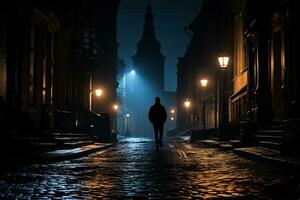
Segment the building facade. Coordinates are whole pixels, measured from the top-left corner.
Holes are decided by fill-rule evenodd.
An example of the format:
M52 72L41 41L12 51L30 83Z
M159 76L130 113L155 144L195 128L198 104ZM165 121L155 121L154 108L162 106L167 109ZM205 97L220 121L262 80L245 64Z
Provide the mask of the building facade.
M299 6L299 1L288 0L286 1L273 1L269 4L262 4L257 10L258 1L247 1L243 2L245 6L244 29L245 53L246 55L245 62L248 69L247 80L247 121L245 129L252 133L254 142L258 145L264 146L285 152L293 153L300 152L296 145L299 141L299 129L295 125L299 118L299 82L295 76L299 70L296 66L297 48L299 41L297 29ZM270 141L266 138L276 138L273 136L278 136L282 139L276 141L272 140ZM255 124L255 129L248 129ZM256 137L258 132L261 137Z
M99 79L110 78L106 83L110 86L112 95L107 95L111 102L115 101L116 85L114 81L116 77L115 70L115 59L116 45L115 41L116 25L116 12L118 5L118 1L113 1L101 4L100 8L110 14L96 17L91 9L92 1L67 1L61 2L45 1L41 2L33 0L31 1L15 1L11 3L5 2L3 8L1 5L0 46L0 95L5 99L7 110L8 129L23 128L19 121L24 121L20 116L30 119L31 128L43 130L77 126L73 119L67 120L68 116L74 115L73 110L78 107L88 111L91 106L91 85ZM91 58L92 42L90 32L94 28L91 22L92 17L103 20L111 19L109 23L111 27L107 28L104 34L97 33L97 38L101 37L103 41L107 42L104 47L97 42L97 60ZM104 71L101 76L95 76L100 69ZM112 71L106 71L101 68L107 68ZM100 61L106 63L100 66ZM106 72L107 76L102 75Z
M231 41L231 37L225 37L229 35L231 25L229 20L227 20L229 15L226 9L224 9L227 5L227 1L222 1L210 0L203 3L201 11L194 21L190 23L186 32L191 36L191 40L184 56L180 58L177 67L177 105L178 113L177 126L179 130L183 130L187 129L194 130L213 129L219 127L220 111L219 113L220 108L223 108L219 101L220 97L220 83L219 78L223 73L219 70L218 57L224 55L230 56L232 53L229 47ZM207 87L202 88L200 82L203 78L208 81ZM184 105L185 100L191 101L191 107L187 109ZM226 71L225 77L227 81L230 79L230 72ZM227 84L227 93L231 92L230 85Z
M116 92L118 84L117 81L117 37L117 13L119 4L119 0L105 1L101 1L91 0L91 6L92 16L91 23L93 27L94 38L96 55L95 56L95 64L93 68L92 79L92 83L91 90L94 91L99 88L103 91L103 95L99 98L95 95L92 95L92 107L95 112L100 113L110 113L110 115L113 115L113 104L117 102Z
M209 0L204 3L200 14L190 26L193 37L184 57L179 59L178 70L178 105L183 102L185 98L190 98L192 102L199 102L196 96L195 84L200 74L205 74L205 65L210 69L216 68L214 64L207 64L223 53L229 57L230 61L225 73L215 70L215 79L211 79L216 86L211 90L215 93L215 116L220 119L215 120L215 126L221 128L224 121L227 129L226 136L232 137L229 132L238 132L243 145L252 145L270 148L281 152L295 155L299 154L299 129L296 125L299 120L299 82L296 75L299 70L297 63L299 39L297 25L299 17L299 0L274 1L266 3L250 0L219 1ZM182 115L184 116L184 107L179 106L178 109L182 109ZM190 111L197 113L198 108L194 108ZM215 50L210 52L210 46ZM182 124L184 117L181 118L180 123ZM222 100L225 94L225 101Z

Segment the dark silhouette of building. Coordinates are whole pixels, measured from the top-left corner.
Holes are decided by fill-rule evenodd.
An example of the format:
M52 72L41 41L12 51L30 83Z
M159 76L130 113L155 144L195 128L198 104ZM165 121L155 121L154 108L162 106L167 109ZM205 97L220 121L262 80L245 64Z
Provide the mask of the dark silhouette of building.
M231 25L227 21L228 17L226 12L227 2L226 0L211 0L209 1L204 1L200 12L193 22L192 21L186 29L187 34L191 35L191 40L184 56L178 59L179 61L177 65L177 107L178 111L177 124L177 129L181 130L181 131L186 129L187 123L191 124L189 128L193 131L201 130L205 127L208 129L213 129L219 127L220 116L219 91L220 82L218 77L220 72L218 61L218 56L226 54L227 55L231 55L231 50L228 46L228 42L230 45L230 38L226 37ZM200 79L208 79L208 84L204 91L200 83ZM188 110L184 107L184 103L187 98L191 102L191 106ZM205 121L203 119L203 113L205 109ZM204 93L205 95L205 108L203 103L204 99ZM226 80L230 80L228 76ZM229 76L230 72L226 74Z
M136 54L132 57L134 68L137 72L148 84L153 86L153 88L159 92L164 92L164 70L165 58L161 52L161 44L157 39L155 35L155 30L153 20L152 7L148 6L146 11L145 18L145 24L143 30L143 34L142 39L138 42L137 46L137 50Z
M4 96L9 112L15 113L26 112L32 121L33 129L75 129L79 120L74 118L74 108L80 108L88 113L90 108L97 112L111 112L110 107L115 100L116 86L116 13L119 1L100 2L92 1L65 1L61 2L53 1L17 1L12 2L4 1L1 7L0 40L0 95ZM91 105L91 101L95 104L100 102L95 100L93 90L97 87L104 87L105 97L101 103L103 109L97 110L95 105ZM17 120L11 120L9 129L19 129Z
M126 65L124 60L119 57L119 54L117 57L117 80L118 84L117 91L117 104L120 105L120 109L117 113L117 128L119 133L123 133L123 135L126 131L126 123L125 121L128 108L127 107L127 102L125 86L126 86L125 79L126 73L128 73L127 65Z
M117 18L117 12L119 4L119 0L103 1L91 0L92 19L91 22L93 26L95 38L94 39L96 47L96 62L95 66L93 70L92 79L92 90L100 88L103 90L103 94L99 99L93 94L93 110L99 113L108 113L112 114L113 112L112 106L116 103L116 92L118 84L117 81Z
M135 130L136 134L151 135L152 129L147 118L148 107L152 104L152 100L157 96L160 96L163 103L168 109L175 106L175 93L169 92L165 92L164 87L164 70L165 58L161 52L161 44L157 39L155 33L155 29L153 19L152 7L147 5L145 16L144 14L145 21L142 38L137 45L137 50L136 54L132 57L133 63L133 68L136 73L136 78L139 80L138 85L133 86L132 89L128 89L128 100L129 98L128 107L130 112L132 112L132 117L135 122L136 127ZM141 101L136 101L139 99ZM139 97L137 100L137 96Z

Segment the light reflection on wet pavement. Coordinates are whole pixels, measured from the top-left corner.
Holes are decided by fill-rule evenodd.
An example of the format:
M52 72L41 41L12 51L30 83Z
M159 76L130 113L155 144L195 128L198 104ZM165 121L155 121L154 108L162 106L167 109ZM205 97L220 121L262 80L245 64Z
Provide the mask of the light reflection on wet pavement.
M224 152L214 148L206 148L176 140L165 142L163 149L156 151L152 140L147 139L132 138L120 141L116 146L96 153L84 158L50 164L36 165L0 174L0 197L10 199L18 198L23 199L100 199L105 198L112 199L117 198L138 199L142 198L153 199L188 199L192 197L196 199L210 198L222 199L227 198L268 199L272 198L293 199L300 196L300 191L299 177L285 170L239 157L230 152Z

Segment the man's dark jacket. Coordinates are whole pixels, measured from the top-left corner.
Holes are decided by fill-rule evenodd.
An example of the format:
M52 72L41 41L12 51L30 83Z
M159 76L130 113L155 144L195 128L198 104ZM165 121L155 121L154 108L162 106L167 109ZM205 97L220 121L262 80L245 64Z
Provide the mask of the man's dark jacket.
M163 125L166 121L167 117L167 114L164 106L163 106L159 103L154 103L156 104L152 105L149 111L148 117L151 123L155 126L159 126Z

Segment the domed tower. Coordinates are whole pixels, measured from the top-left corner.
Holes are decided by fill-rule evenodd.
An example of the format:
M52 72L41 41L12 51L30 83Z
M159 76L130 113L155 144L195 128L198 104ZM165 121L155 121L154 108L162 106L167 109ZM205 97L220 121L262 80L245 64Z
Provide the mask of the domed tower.
M136 54L132 57L133 63L135 69L139 75L144 80L156 90L159 92L164 92L164 70L165 56L161 52L161 44L157 39L155 35L155 30L153 20L154 16L152 12L152 7L149 5L146 10L145 17L145 24L143 30L143 34L141 39L137 45L137 50Z

